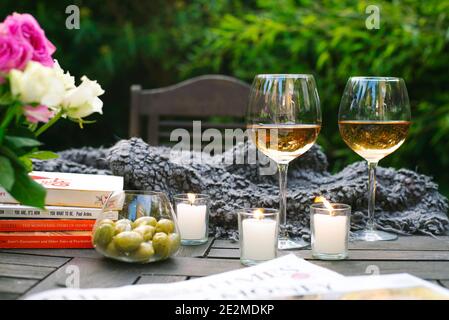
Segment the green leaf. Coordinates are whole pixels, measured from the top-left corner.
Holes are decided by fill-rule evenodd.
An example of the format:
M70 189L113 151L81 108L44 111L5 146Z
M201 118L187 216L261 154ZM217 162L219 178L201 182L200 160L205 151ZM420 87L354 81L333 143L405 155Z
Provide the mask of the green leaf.
M26 172L20 170L16 170L15 175L15 180L10 193L19 203L39 208L44 208L46 192L45 188L30 178Z
M14 169L9 159L5 157L1 156L0 157L0 184L5 190L10 191L14 183Z
M5 135L5 130L2 128L0 128L0 144L1 144Z
M31 159L47 160L51 159L55 159L59 157L59 155L53 152L49 151L36 151L27 155L26 156Z
M19 159L25 168L27 172L28 172L32 171L33 167L33 164L30 158L28 158L25 154L23 157L22 155Z
M9 92L4 92L6 93L0 94L0 105L8 106L8 105L12 104L14 100L12 96Z
M20 169L26 169L21 161L15 152L6 146L4 146L0 145L0 154L2 154L8 158L9 158L12 163L14 167L18 167Z
M5 141L9 143L16 148L29 147L36 147L42 145L40 144L42 143L37 140L30 138L14 136L5 136Z

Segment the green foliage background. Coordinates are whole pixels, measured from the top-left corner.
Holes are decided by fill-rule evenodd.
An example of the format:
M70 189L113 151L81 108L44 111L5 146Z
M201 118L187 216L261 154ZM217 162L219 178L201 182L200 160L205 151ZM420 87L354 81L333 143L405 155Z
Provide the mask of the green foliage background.
M110 145L120 138L127 137L128 123L129 85L139 83L148 88L169 85L196 75L211 73L228 74L250 82L256 73L313 73L316 78L322 103L323 117L323 129L319 139L330 159L334 171L359 158L343 143L338 133L337 120L339 101L348 77L352 75L402 76L407 84L412 105L413 124L409 138L399 150L381 162L383 166L407 167L434 176L445 194L449 193L449 1L425 0L382 1L318 0L211 0L93 1L30 1L2 0L0 11L1 20L12 11L33 13L46 31L47 35L58 48L56 55L63 67L79 78L83 74L99 81L105 89L104 117L94 117L99 121L80 132L75 124L61 122L46 134L46 148L62 149L87 145ZM65 7L70 4L77 4L81 10L81 30L65 29ZM381 21L379 30L369 30L365 27L366 7L372 3L380 7Z

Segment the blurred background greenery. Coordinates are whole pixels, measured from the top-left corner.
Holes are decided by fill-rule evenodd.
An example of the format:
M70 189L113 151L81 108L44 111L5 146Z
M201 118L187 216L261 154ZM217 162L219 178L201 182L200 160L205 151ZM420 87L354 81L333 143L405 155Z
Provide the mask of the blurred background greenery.
M106 91L104 97L104 116L93 116L98 122L79 131L75 124L60 121L55 129L48 132L45 138L46 146L57 150L88 145L110 145L119 139L128 137L129 86L137 82L148 88L169 85L197 75L216 73L231 75L248 82L258 73L312 73L316 78L322 103L323 117L323 129L319 139L329 158L332 172L338 170L347 164L360 158L343 143L338 133L337 120L339 101L348 77L352 75L402 76L407 84L412 106L413 124L409 138L399 150L381 162L382 166L404 167L434 176L445 194L449 196L449 0L364 1L360 0L193 0L75 1L32 1L2 0L0 19L13 12L28 12L36 16L48 36L58 49L55 55L63 67L78 78L84 74L99 81ZM77 4L81 11L80 30L65 29L65 7L70 4ZM380 7L380 30L366 30L366 7L372 4Z

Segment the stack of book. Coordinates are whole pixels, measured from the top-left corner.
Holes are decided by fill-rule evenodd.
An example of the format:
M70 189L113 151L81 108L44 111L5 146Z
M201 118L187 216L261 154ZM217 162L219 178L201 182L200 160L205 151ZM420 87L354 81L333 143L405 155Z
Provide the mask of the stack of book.
M91 232L96 220L102 213L102 207L112 191L123 190L123 177L115 176L43 172L34 171L30 173L32 178L47 189L45 210L21 205L4 190L0 188L0 248L92 248ZM107 218L118 219L118 212L109 212Z

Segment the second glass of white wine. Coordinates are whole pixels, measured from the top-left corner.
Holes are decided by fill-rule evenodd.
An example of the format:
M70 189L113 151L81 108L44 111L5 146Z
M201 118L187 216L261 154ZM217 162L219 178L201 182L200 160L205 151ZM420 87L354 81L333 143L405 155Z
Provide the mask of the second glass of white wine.
M380 230L376 230L374 217L375 207L376 179L376 168L379 161L399 148L406 139L410 125L410 108L407 90L403 79L391 77L351 77L348 81L341 101L339 113L339 128L341 136L348 146L367 161L369 174L368 191L368 218L365 230L358 231L353 234L353 239L365 241L392 240L396 239L397 235L388 233Z
M279 191L280 227L278 248L282 250L302 248L309 245L300 238L291 238L288 233L287 226L287 174L289 162L307 152L314 144L319 134L321 127L321 118L320 103L315 81L312 75L298 74L267 74L256 76L252 85L247 113L247 124L251 138L258 150L277 163L279 174ZM298 211L296 214L305 214Z

